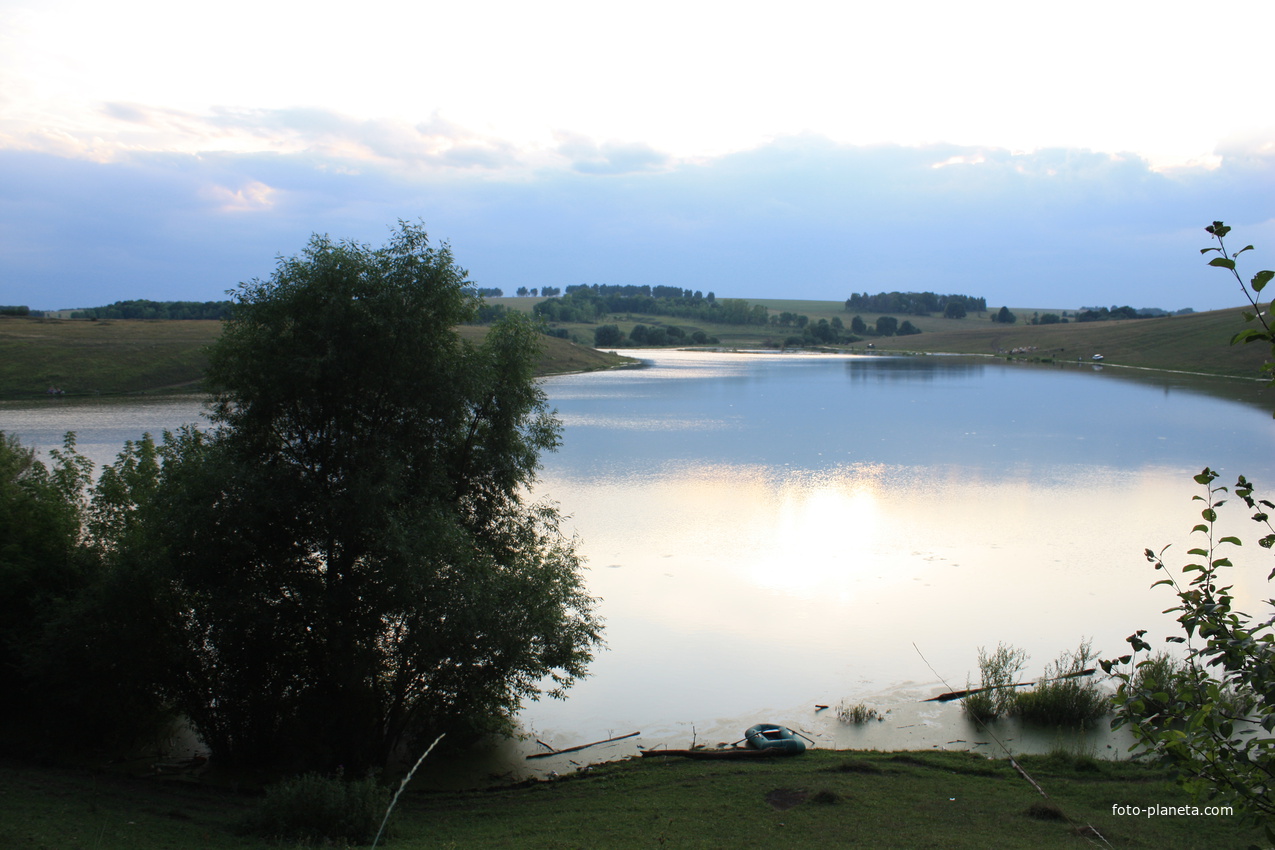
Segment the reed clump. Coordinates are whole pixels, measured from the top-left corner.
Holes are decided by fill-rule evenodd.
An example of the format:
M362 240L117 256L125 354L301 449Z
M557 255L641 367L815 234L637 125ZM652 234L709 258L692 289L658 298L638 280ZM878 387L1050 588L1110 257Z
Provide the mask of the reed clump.
M837 718L843 723L851 725L858 725L873 721L881 721L885 719L880 711L862 702L851 705L847 702L842 702L836 709Z
M1063 651L1057 659L1045 667L1045 676L1029 691L1014 694L1014 712L1030 722L1053 726L1082 727L1108 714L1111 710L1110 697L1091 676L1098 657L1089 640L1084 639L1075 651Z
M1010 712L1014 705L1016 681L1027 663L1028 655L1024 650L1000 642L996 649L989 653L983 648L979 649L980 686L976 687L967 683L970 691L962 700L963 709L969 717L977 722L985 722L996 719Z

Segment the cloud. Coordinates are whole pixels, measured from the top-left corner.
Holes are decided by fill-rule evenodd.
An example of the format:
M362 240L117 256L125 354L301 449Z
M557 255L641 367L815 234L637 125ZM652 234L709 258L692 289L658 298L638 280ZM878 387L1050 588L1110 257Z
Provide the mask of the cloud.
M608 142L600 144L590 138L577 134L561 132L555 134L557 152L567 160L573 170L586 174L606 175L659 170L670 164L672 158L645 144Z
M1090 304L1210 308L1239 304L1241 293L1200 263L1198 249L1209 244L1202 225L1223 218L1260 249L1250 254L1255 268L1275 266L1275 229L1268 202L1275 194L1275 158L1257 143L1223 153L1218 166L1157 170L1139 157L1070 149L1019 152L975 146L847 146L813 135L784 137L752 150L687 163L652 150L560 134L552 147L536 152L515 149L436 118L416 125L354 120L322 109L218 113L197 119L198 132L274 141L270 149L163 152L120 149L106 161L28 150L0 150L0 301L46 308L89 306L127 298L212 300L247 278L269 276L276 256L300 251L312 231L379 244L397 219L422 219L435 237L449 240L477 283L506 289L599 282L669 284L731 296L842 299L852 292L900 289L967 293L1012 306L1071 308ZM189 128L191 116L121 104L110 107L120 122L149 131Z
M0 124L0 149L31 151L103 162L134 155L173 153L195 155L229 152L248 156L266 152L322 158L328 170L353 172L372 164L412 171L529 169L536 164L523 152L505 140L480 134L436 116L418 123L386 119L357 119L332 110L315 108L247 109L216 108L202 113L123 102L110 102L100 105L99 114L110 121L104 126L33 129L30 124Z
M263 183L256 181L250 181L236 189L218 185L207 186L201 194L212 201L218 210L224 212L245 212L270 210L275 205L277 190Z

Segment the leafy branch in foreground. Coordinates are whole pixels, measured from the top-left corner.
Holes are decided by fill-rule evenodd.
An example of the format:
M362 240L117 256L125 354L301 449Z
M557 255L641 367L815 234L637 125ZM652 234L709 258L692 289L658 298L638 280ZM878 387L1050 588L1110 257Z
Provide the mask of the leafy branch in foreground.
M1134 653L1100 663L1117 683L1115 729L1128 724L1138 745L1161 758L1176 770L1180 784L1197 794L1229 802L1252 819L1264 823L1274 841L1275 801L1271 794L1275 770L1275 619L1258 620L1236 609L1231 584L1224 584L1224 571L1234 566L1221 550L1243 545L1237 536L1218 536L1216 525L1228 488L1214 485L1218 473L1208 468L1194 478L1207 492L1192 498L1206 504L1192 533L1204 536L1204 544L1188 550L1195 560L1173 575L1163 559L1166 549L1144 553L1156 570L1168 574L1152 585L1172 587L1179 603L1165 612L1176 612L1184 634L1165 638L1186 648L1182 666L1166 674L1163 657L1150 654L1135 662L1137 654L1153 650L1142 629L1128 638ZM1251 485L1243 479L1237 489L1248 506L1260 508L1253 518L1269 527L1268 501L1253 498ZM1275 534L1267 534L1260 543L1269 548Z
M1272 373L1271 382L1275 384L1275 335L1267 319L1271 303L1264 312L1259 302L1260 293L1275 276L1275 271L1263 270L1256 273L1247 286L1238 272L1236 261L1240 255L1255 248L1251 244L1231 254L1227 253L1224 238L1232 229L1219 220L1204 229L1218 242L1218 246L1200 249L1201 254L1216 252L1220 255L1211 259L1208 265L1229 270L1240 285L1246 298L1252 306L1252 311L1245 310L1243 314L1247 323L1258 322L1262 328L1248 328L1236 334L1231 340L1232 344L1262 341L1272 345L1272 356L1263 367L1265 372Z
M1192 498L1205 504L1191 534L1204 536L1203 544L1187 550L1194 559L1174 575L1165 564L1165 549L1145 551L1148 561L1167 576L1151 585L1172 587L1178 603L1164 613L1176 613L1183 633L1165 639L1184 648L1180 662L1163 652L1154 653L1143 629L1128 637L1133 653L1099 663L1117 684L1113 728L1129 725L1136 742L1175 769L1180 784L1199 795L1229 802L1248 819L1263 826L1270 841L1275 842L1275 681L1275 616L1256 617L1236 609L1232 585L1224 582L1225 571L1235 566L1225 552L1243 545L1239 537L1218 534L1219 511L1228 501L1229 488L1215 484L1218 474L1207 467L1193 479L1205 492ZM1205 228L1219 244L1200 253L1218 253L1208 264L1231 271L1254 309L1243 313L1246 321L1260 324L1234 335L1232 344L1262 341L1273 346L1263 370L1275 374L1275 335L1258 299L1275 272L1259 271L1246 286L1236 267L1236 259L1254 246L1228 254L1224 240L1231 229L1219 220ZM1253 512L1250 518L1264 528L1257 545L1267 551L1275 547L1274 502L1256 497L1254 485L1241 474L1233 492Z

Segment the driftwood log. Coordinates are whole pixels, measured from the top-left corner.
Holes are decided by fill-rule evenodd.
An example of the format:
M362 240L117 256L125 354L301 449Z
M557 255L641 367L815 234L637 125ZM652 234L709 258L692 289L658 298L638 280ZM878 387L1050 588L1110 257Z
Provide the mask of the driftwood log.
M1006 688L1018 688L1040 683L1091 675L1097 671L1093 667L1075 673L1071 673L1049 679L1042 679L1035 682L1023 682L1001 686L990 686L963 690L945 693L925 700L926 702L933 701L945 702L966 697L973 694Z
M640 731L599 741L542 753L537 753L526 756L528 760L532 759L545 758L566 753L574 752L598 745L626 739L638 736L642 733Z

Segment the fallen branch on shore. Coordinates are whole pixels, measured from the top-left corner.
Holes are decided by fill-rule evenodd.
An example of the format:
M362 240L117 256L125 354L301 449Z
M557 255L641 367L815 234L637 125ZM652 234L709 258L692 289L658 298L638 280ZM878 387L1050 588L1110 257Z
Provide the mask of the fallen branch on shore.
M641 734L641 731L632 733L586 744L561 749L543 753L536 753L526 756L528 760L532 759L545 758L556 755L573 752L581 750L598 745L631 738Z

